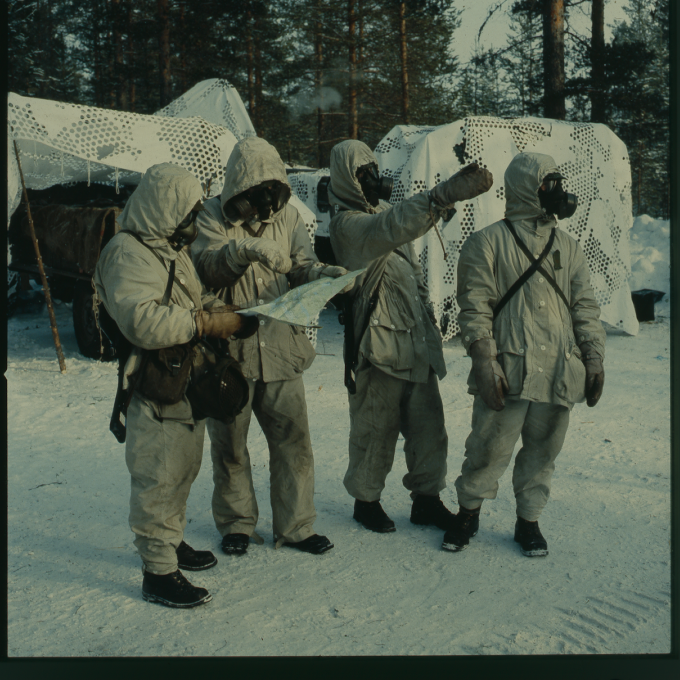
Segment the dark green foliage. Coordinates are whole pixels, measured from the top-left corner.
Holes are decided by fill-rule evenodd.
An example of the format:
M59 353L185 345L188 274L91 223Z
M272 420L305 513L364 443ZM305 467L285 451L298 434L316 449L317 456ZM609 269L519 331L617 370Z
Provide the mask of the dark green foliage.
M396 124L439 125L471 115L540 116L543 111L543 0L524 0L493 5L493 12L505 12L508 28L506 44L475 53L467 63L459 64L450 49L461 21L456 2L440 0L168 0L170 92L161 93L159 0L8 0L8 90L24 95L151 114L204 79L224 78L235 87L243 99L257 133L275 145L285 162L326 167L333 144L354 134L372 147ZM605 48L604 121L627 143L632 163L634 210L657 215L668 215L669 84L668 79L668 0L628 0L628 20L615 27L614 38ZM569 11L590 11L590 1L564 0L567 14L565 90L568 120L591 121L592 61L590 35L575 35L569 24Z

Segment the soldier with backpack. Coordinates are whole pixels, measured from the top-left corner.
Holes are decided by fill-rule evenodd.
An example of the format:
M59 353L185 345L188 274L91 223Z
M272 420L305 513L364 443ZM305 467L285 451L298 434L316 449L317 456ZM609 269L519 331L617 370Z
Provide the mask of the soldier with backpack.
M114 418L114 434L125 443L126 463L131 475L130 524L143 565L143 599L178 608L195 607L211 600L208 590L191 585L180 570L200 571L217 565L213 552L193 550L183 539L187 497L201 465L205 420L187 395L190 373L203 355L197 342L203 336L219 340L255 331L251 325L202 286L186 248L196 237L196 217L202 209L202 187L196 178L184 169L169 162L149 167L118 220L122 228L102 251L94 276L97 293L129 348L129 356L121 360L120 395L117 405L126 417L125 427ZM290 268L290 259L273 244L263 240L260 248L247 247L248 255L284 271ZM242 243L232 244L235 257L245 251Z
M391 207L387 202L391 189L389 178L379 176L376 158L365 143L349 139L336 145L331 151L328 195L333 215L329 227L331 246L338 264L350 270L366 268L349 295L351 305L345 308L346 341L345 358L350 417L349 464L343 484L355 500L353 518L372 531L383 533L395 531L395 524L382 508L380 497L393 462L399 433L403 433L407 472L402 481L412 499L411 522L446 529L452 516L438 495L445 485L448 440L438 383L446 374L441 337L412 241L428 232L454 204L488 191L492 183L491 173L473 163L429 191L420 193Z

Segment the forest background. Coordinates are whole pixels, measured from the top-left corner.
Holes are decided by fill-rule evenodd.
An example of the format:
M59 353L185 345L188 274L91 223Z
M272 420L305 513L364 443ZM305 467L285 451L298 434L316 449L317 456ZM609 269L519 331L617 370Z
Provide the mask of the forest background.
M8 0L8 90L21 95L149 114L168 104L203 79L222 78L234 86L242 97L258 135L270 141L289 164L326 168L331 147L341 139L356 138L373 147L396 124L439 126L471 115L509 117L533 116L607 124L626 143L631 161L634 213L669 218L669 0L626 0L625 19L613 22L610 40L605 40L606 0L498 0L488 13L506 16L507 37L503 44L477 49L465 60L451 50L461 29L461 3L454 0L243 0ZM578 30L570 18L575 11L590 14L589 31Z

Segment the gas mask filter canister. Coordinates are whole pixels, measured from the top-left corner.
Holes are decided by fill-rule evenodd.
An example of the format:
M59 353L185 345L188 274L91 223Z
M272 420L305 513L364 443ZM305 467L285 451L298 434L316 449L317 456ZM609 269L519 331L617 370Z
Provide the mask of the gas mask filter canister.
M357 178L360 184L365 197L369 204L375 207L379 205L379 200L389 201L392 192L393 184L393 179L385 176L379 177L378 167L374 162L363 166L357 169Z
M198 228L196 221L198 213L204 209L199 200L194 207L178 226L168 240L172 248L178 252L184 247L194 242L198 235Z
M562 186L562 179L566 179L559 173L550 173L544 178L543 183L546 189L539 189L538 193L540 204L544 211L549 215L553 215L559 220L571 217L574 214L578 204L578 200L575 194L565 192Z

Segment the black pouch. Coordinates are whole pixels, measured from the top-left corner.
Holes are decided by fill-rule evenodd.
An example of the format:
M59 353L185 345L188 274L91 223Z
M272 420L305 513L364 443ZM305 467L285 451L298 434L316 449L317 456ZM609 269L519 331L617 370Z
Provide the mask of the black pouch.
M145 397L163 404L175 404L181 401L186 391L190 376L194 351L191 342L155 350L147 350L141 374L136 389Z
M186 393L192 407L193 418L198 419L210 417L228 424L242 411L248 401L249 393L248 384L240 369L237 361L226 352L218 349L204 339L196 347L196 351L191 370L191 379Z

